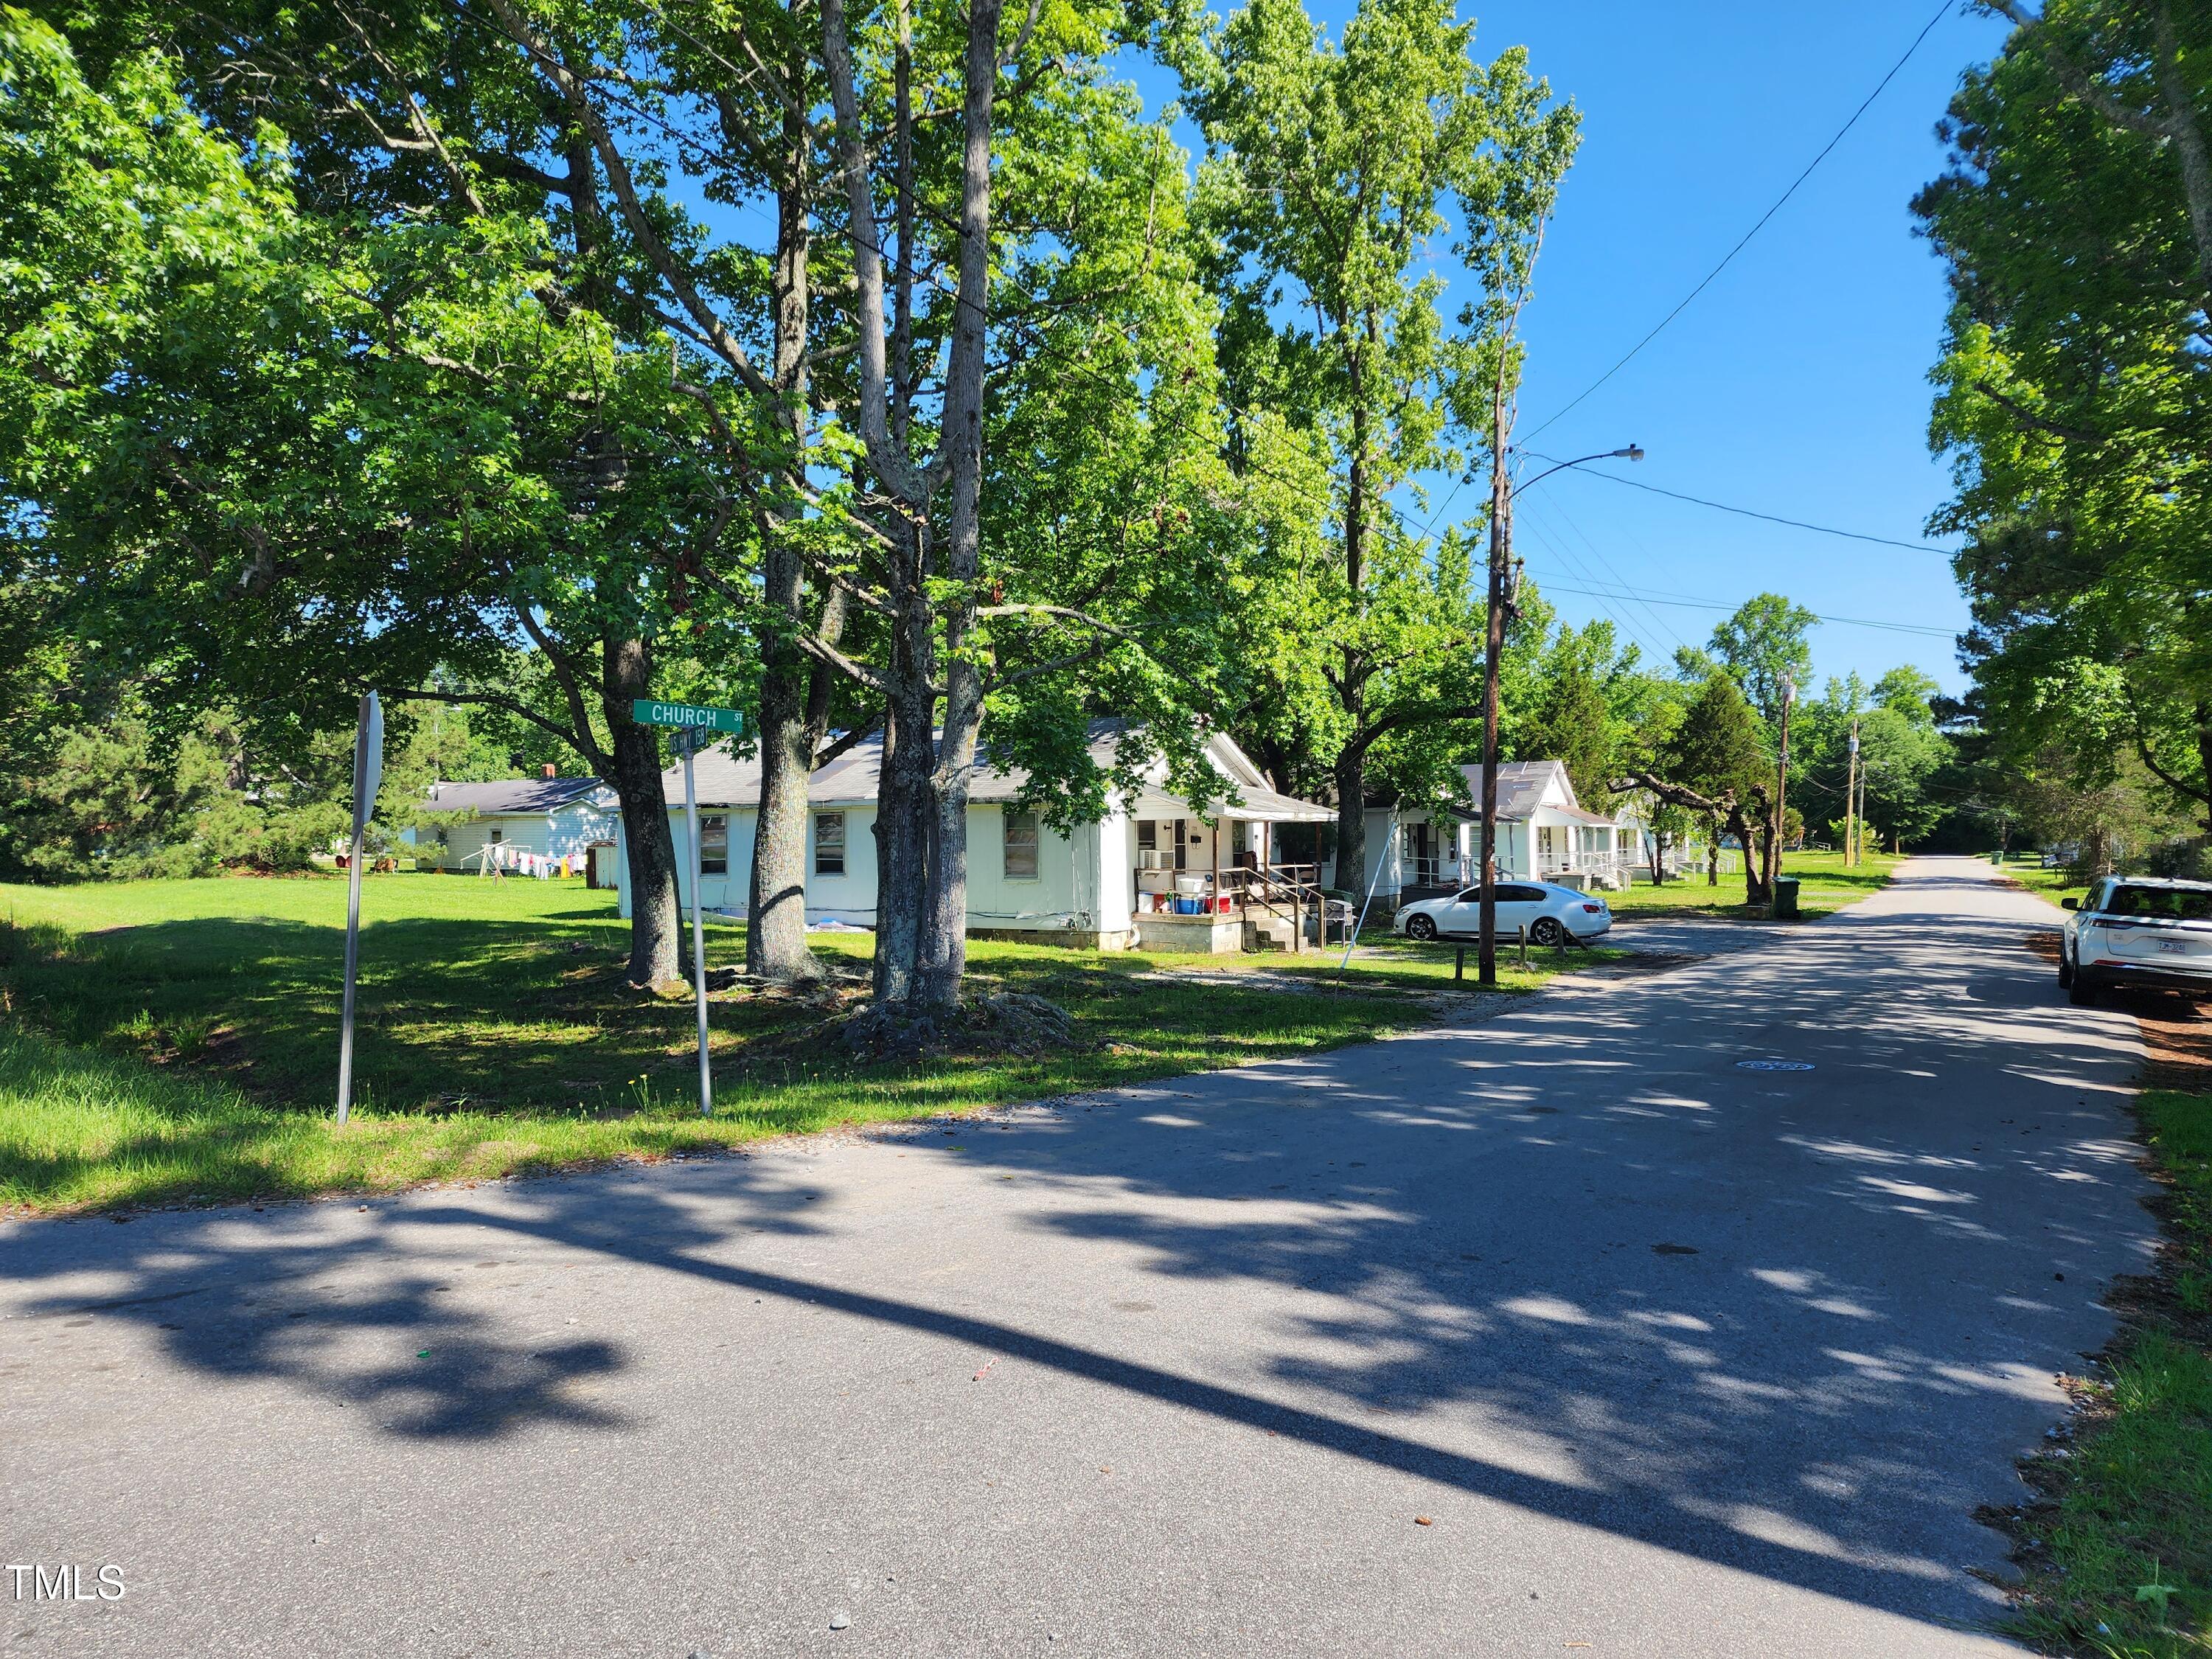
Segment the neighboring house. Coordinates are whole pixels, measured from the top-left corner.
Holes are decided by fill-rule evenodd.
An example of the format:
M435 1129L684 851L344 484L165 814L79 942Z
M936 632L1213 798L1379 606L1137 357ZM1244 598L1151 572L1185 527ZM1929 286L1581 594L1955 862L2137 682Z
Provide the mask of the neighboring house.
M403 831L402 842L414 847L421 866L471 874L485 867L488 849L501 848L556 859L567 856L592 860L595 869L604 868L604 859L594 859L592 848L614 846L620 821L612 792L594 778L545 777L486 782L438 782L432 786L422 805L433 812L471 812L471 817L434 829Z
M1147 787L1100 820L1060 833L1018 805L1027 775L978 760L971 784L968 822L968 929L971 936L1043 937L1091 947L1231 951L1267 941L1289 947L1304 933L1316 896L1313 868L1276 864L1279 824L1328 822L1328 809L1274 793L1257 768L1224 736L1207 742L1211 763L1235 785L1240 800L1198 805L1166 790L1162 763ZM880 736L866 740L810 777L805 908L809 922L874 926L878 890L877 805L883 748ZM697 756L702 896L708 910L745 914L760 788L760 765L720 745ZM665 775L683 903L691 900L683 769ZM1102 767L1110 766L1120 726L1104 721L1094 726L1091 752ZM617 861L622 914L629 914L626 857Z
M1608 815L1583 807L1562 761L1504 762L1498 768L1497 856L1499 879L1543 880L1583 887L1625 888L1645 854L1644 826L1632 808ZM1464 794L1439 813L1370 805L1366 812L1367 864L1357 884L1340 880L1336 885L1365 897L1371 882L1377 903L1391 905L1458 889L1480 878L1482 767L1462 766Z

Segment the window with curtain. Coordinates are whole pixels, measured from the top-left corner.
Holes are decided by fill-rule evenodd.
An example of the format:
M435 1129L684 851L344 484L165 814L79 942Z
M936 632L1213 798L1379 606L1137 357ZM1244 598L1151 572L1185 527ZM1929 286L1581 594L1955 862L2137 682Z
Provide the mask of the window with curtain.
M1008 880L1036 879L1039 874L1039 822L1036 813L1010 810L1004 812L1004 874Z
M817 812L814 816L814 871L817 875L842 875L845 873L845 845L846 816L842 811Z
M722 875L726 873L728 853L727 816L720 814L702 814L699 818L701 867L702 875Z

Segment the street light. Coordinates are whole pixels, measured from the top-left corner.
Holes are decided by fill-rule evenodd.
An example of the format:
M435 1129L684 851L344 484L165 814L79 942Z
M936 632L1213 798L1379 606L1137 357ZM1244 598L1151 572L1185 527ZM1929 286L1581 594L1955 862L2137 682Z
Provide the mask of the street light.
M1501 397L1495 433L1483 697L1483 732L1478 983L1487 986L1496 984L1495 855L1498 785L1500 661L1503 647L1510 551L1511 502L1520 491L1559 471L1605 458L1641 461L1645 452L1637 444L1557 463L1520 485L1511 484L1506 471L1510 451L1504 442L1504 415Z
M1632 445L1609 452L1598 453L1572 460L1557 463L1534 477L1512 487L1510 495L1516 497L1522 491L1559 471L1578 466L1599 459L1625 459L1640 463L1646 453L1639 445Z

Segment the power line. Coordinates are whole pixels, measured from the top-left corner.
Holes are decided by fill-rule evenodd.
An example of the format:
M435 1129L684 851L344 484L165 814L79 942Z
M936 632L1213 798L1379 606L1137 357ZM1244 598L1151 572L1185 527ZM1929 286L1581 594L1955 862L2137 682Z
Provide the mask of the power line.
M1818 622L1949 640L1956 638L1955 630L1941 627L1829 615L1815 614ZM1602 593L1594 589L1583 589L1554 586L1547 591L1580 593L1595 598L1626 600L1634 599L1637 602L1729 612L1738 608L1719 601L1662 598L1630 591Z
M1680 314L1727 267L1776 215L1834 149L1899 72L1950 9L1952 0L1944 0L1907 49L1830 141L1772 204L1711 271L1630 350L1582 392L1528 434L1532 439L1580 404L1633 359Z
M1522 521L1532 535L1579 580L1602 584L1606 579L1593 574L1569 549L1562 537L1555 537L1546 525L1533 515L1526 515ZM1581 591L1595 599L1599 607L1612 620L1625 638L1636 643L1639 650L1649 650L1662 656L1655 639L1647 636L1629 617L1615 611L1606 596L1592 589Z
M1719 511L1847 539L1952 556L1951 550L1936 546L1858 532L1792 519L1674 491L1613 473L1592 471L1585 475ZM1535 451L1523 451L1539 459L1552 459ZM1571 469L1579 474L1583 469Z
M1571 532L1589 550L1601 572L1601 580L1610 583L1625 592L1634 592L1595 542L1580 526L1564 504L1554 497L1550 503L1559 513ZM1656 626L1679 646L1686 647L1687 644L1666 620L1646 604L1644 610Z

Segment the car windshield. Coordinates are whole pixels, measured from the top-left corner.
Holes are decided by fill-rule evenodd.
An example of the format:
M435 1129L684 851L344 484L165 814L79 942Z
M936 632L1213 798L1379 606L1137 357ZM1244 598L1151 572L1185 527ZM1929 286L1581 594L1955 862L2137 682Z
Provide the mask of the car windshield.
M2173 921L2200 921L2212 920L2212 889L2164 888L2122 883L2116 887L2103 908L2107 915Z

